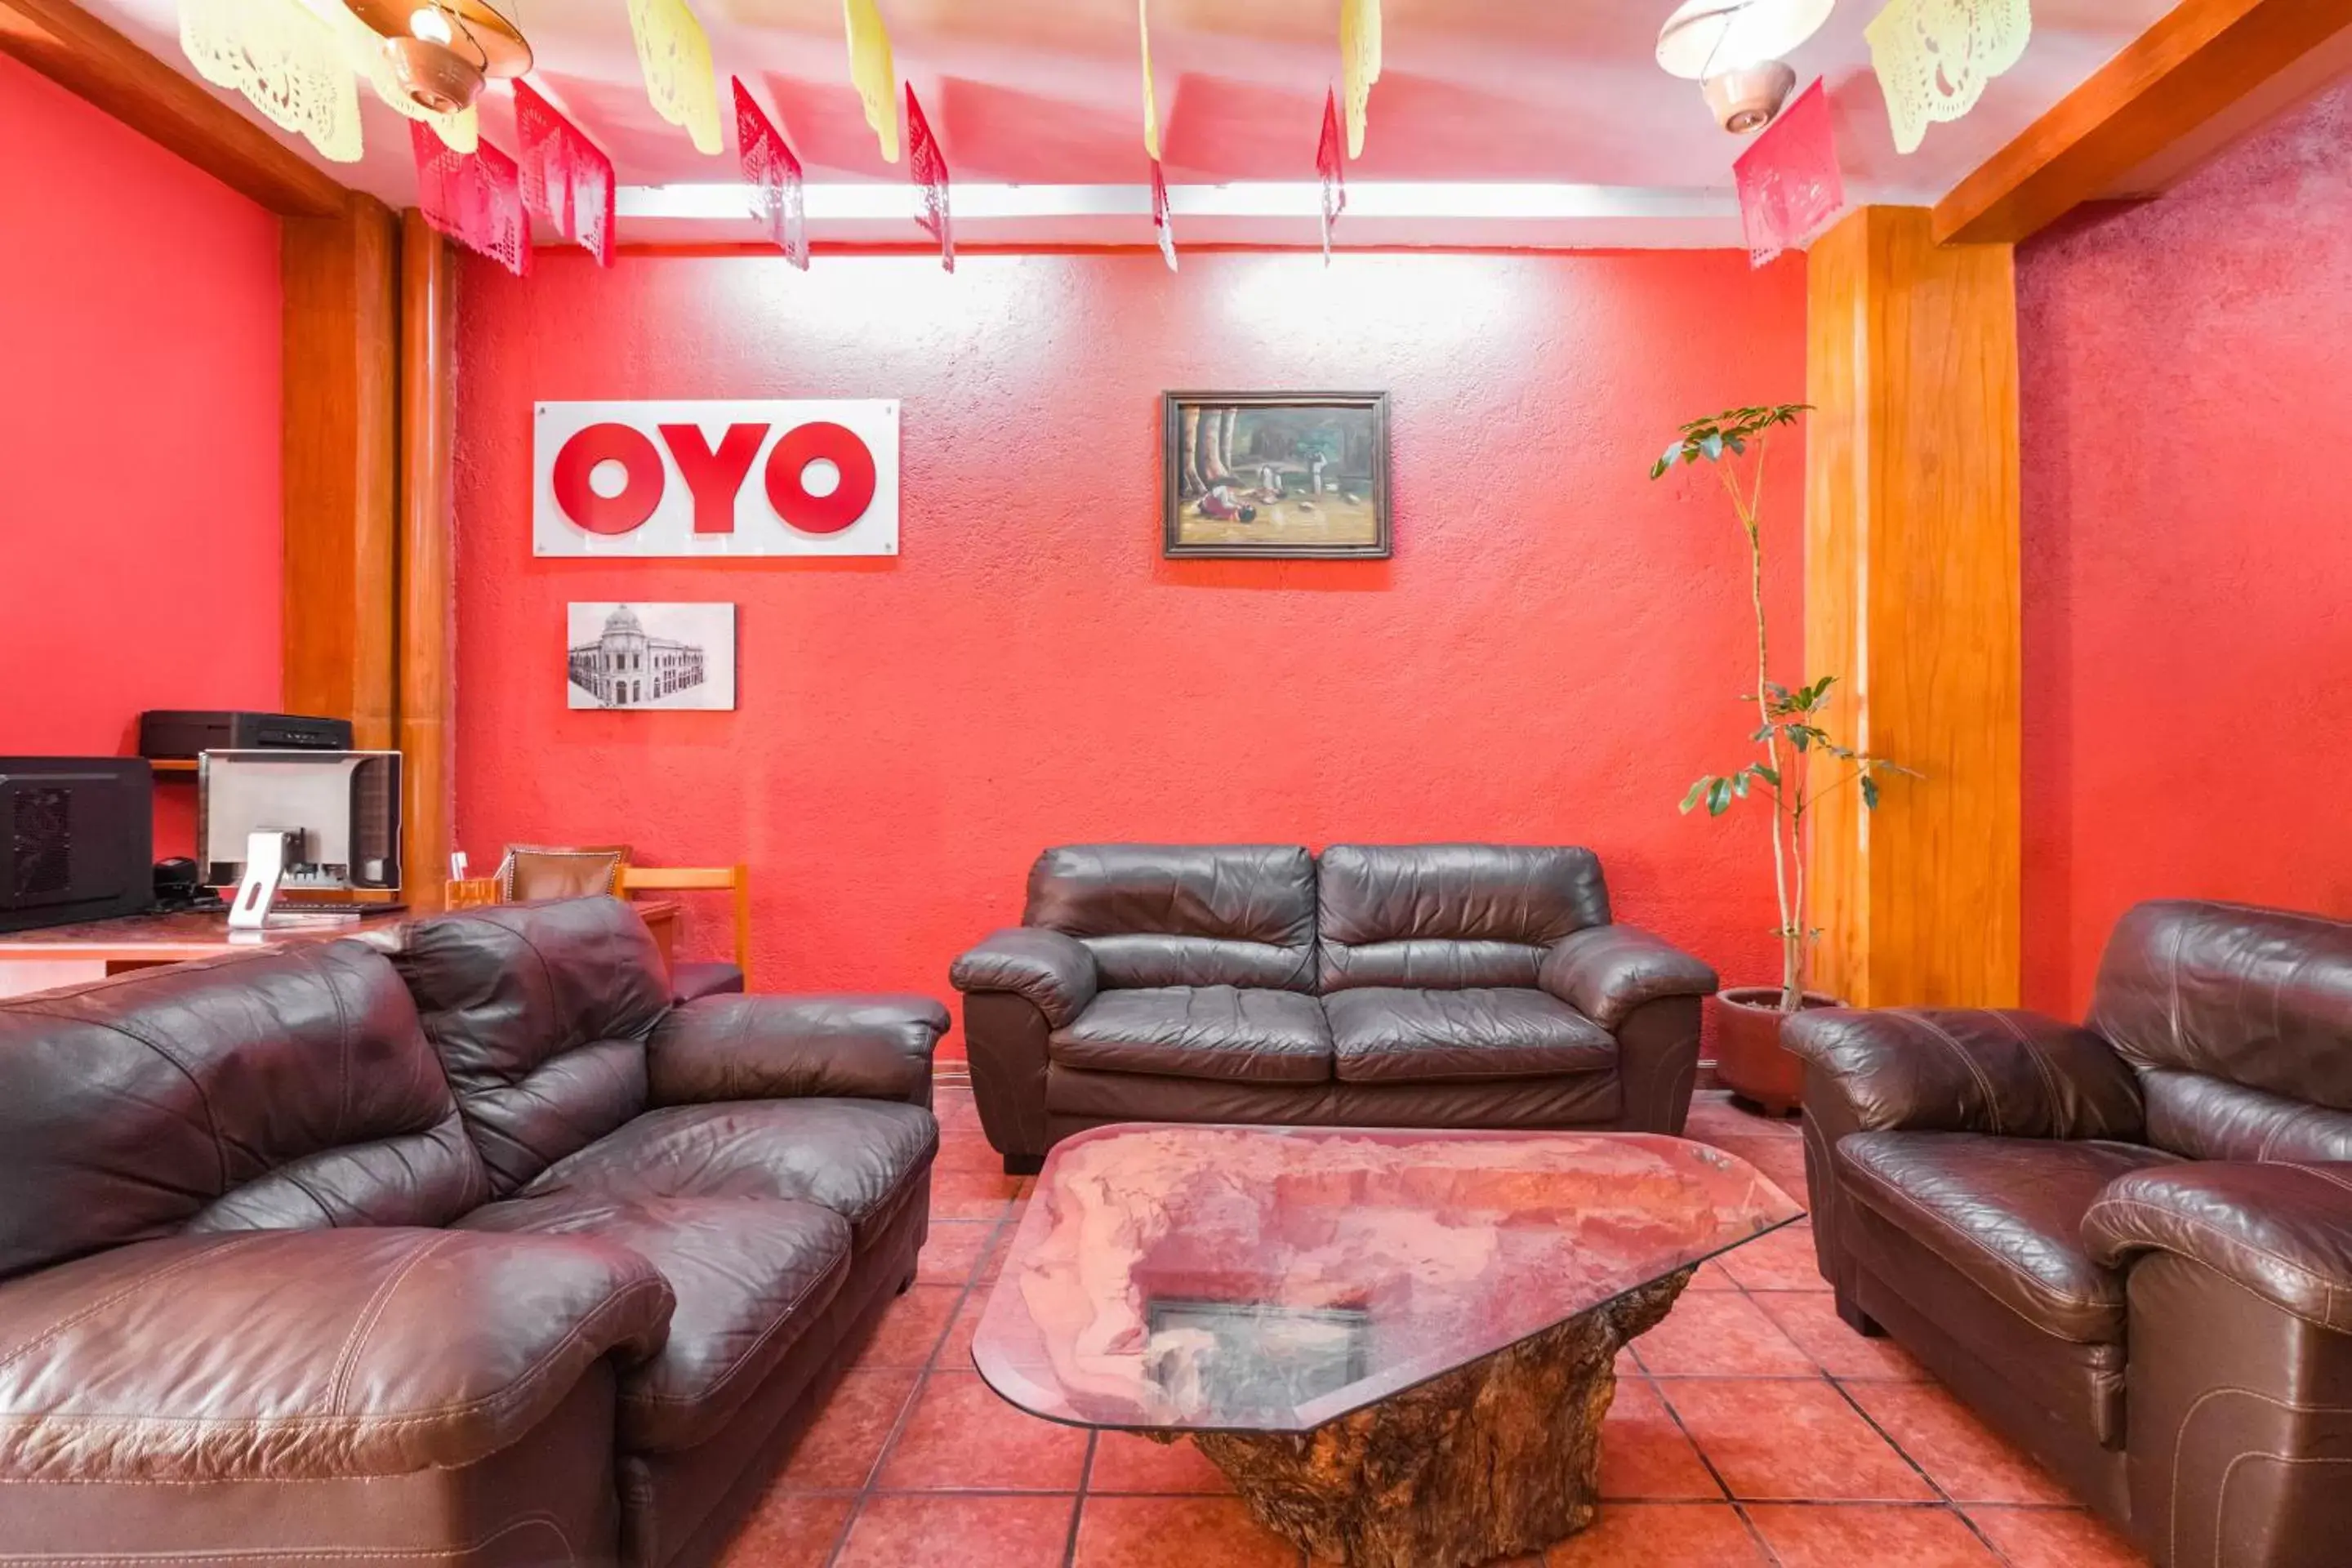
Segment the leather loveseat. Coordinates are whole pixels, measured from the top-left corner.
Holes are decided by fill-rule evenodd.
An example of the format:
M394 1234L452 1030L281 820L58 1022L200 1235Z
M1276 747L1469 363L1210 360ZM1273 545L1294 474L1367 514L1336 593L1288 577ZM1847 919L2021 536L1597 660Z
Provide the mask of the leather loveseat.
M1466 1128L1609 1128L1679 1133L1687 1111L1698 1055L1700 999L1717 987L1713 971L1650 933L1613 923L1599 859L1586 848L1462 845L1300 847L1098 845L1049 848L1031 868L1023 926L995 932L955 962L974 1089L984 1129L1010 1171L1034 1171L1053 1143L1083 1129L1122 1121Z
M925 1230L937 1126L929 1109L930 1050L948 1016L925 998L720 997L673 1007L654 940L625 903L604 898L484 909L399 927L383 946L347 941L136 973L88 988L0 1002L0 1563L678 1564L712 1560L860 1336L911 1275Z
M1819 1262L1849 1323L1890 1332L1956 1393L2134 1537L2163 1568L2331 1568L2352 1561L2352 923L2207 902L2154 902L2131 910L2111 935L2084 1028L2029 1013L1950 1010L1811 1013L1792 1023L1787 1037L1805 1063L1807 1163Z

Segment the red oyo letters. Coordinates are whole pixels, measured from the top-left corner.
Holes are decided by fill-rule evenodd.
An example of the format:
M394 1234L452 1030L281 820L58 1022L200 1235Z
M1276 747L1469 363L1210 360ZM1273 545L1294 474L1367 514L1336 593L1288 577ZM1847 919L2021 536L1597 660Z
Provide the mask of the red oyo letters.
M558 454L551 470L552 490L559 505L576 525L592 532L618 535L629 532L643 525L656 511L667 486L666 469L653 442L641 432L625 425L608 422L586 426L571 437ZM589 481L593 468L607 460L622 463L627 478L619 494L609 498L597 495Z
M581 428L563 444L552 464L551 483L556 503L572 521L589 531L611 535L629 533L651 519L665 496L668 473L652 439L632 426L606 421ZM855 432L835 422L815 421L789 429L776 443L764 468L764 488L771 507L781 521L803 533L830 534L847 529L864 514L877 492L877 469L871 451ZM732 424L714 449L694 424L663 424L657 428L693 498L696 535L733 533L736 500L771 427L763 424ZM802 477L807 466L819 459L831 460L840 476L835 489L822 497L808 491ZM614 497L598 496L589 481L593 470L607 460L619 462L626 472L624 486Z

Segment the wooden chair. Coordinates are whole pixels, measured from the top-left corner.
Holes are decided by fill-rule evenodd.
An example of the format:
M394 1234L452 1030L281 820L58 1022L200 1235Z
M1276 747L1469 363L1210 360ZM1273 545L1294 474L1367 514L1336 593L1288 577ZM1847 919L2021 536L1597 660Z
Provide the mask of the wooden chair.
M515 853L555 858L619 857L613 890L625 898L642 892L733 890L735 963L676 961L673 952L678 922L678 906L666 900L643 910L671 972L674 993L679 1000L745 990L750 924L747 868L741 866L717 868L636 867L625 863L626 849L618 846L583 849L511 847L497 875L444 881L444 908L457 910L509 901L517 890L512 874Z
M734 963L684 961L674 965L674 986L681 1001L702 995L741 992L748 989L748 968L751 942L751 906L746 865L719 868L682 868L628 865L622 873L621 891L625 896L645 892L730 891L733 899Z
M493 904L501 901L498 879L493 876L445 880L444 909L454 911Z

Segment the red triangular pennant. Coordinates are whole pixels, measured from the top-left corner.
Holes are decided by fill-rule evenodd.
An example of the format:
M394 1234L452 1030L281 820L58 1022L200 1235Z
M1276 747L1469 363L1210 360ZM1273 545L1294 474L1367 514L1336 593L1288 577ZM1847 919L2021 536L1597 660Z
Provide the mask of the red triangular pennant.
M1787 249L1801 247L1822 232L1846 204L1830 103L1822 81L1817 79L1737 160L1735 174L1745 232L1754 266L1763 267Z
M743 177L755 192L754 214L761 222L770 240L782 249L793 266L806 271L811 262L805 226L803 168L785 140L739 79L732 80L737 120L739 152Z
M520 153L516 162L525 207L546 219L561 234L588 249L603 266L611 265L614 240L614 171L609 157L527 82L518 80L514 89Z
M954 254L949 198L950 176L945 159L920 109L911 81L905 88L910 176L924 194L924 211L916 221L940 243L943 269L954 271Z
M484 139L474 154L453 153L428 124L411 121L412 150L416 166L420 208L429 226L467 248L497 261L519 277L529 274L531 255L530 224L516 163Z
M1333 226L1346 208L1346 193L1342 162L1342 143L1335 94L1327 88L1327 100L1316 162L1321 184L1321 226L1324 259L1328 266Z
M1172 227L1172 216L1161 163L1157 157L1150 160L1150 181L1153 225L1157 242L1170 270L1178 270L1178 260Z

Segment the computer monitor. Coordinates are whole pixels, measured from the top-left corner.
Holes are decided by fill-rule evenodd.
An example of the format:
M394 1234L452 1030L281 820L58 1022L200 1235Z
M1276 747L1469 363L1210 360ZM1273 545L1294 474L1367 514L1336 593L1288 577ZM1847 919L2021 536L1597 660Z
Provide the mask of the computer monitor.
M152 773L146 760L111 757L0 757L0 932L145 912L152 903Z
M312 752L288 750L208 751L199 757L199 843L208 884L217 887L239 886L231 923L256 923L278 889L331 892L396 889L400 884L401 755L395 752ZM258 911L246 909L257 870L267 872Z

